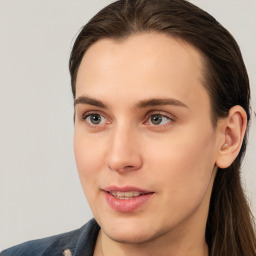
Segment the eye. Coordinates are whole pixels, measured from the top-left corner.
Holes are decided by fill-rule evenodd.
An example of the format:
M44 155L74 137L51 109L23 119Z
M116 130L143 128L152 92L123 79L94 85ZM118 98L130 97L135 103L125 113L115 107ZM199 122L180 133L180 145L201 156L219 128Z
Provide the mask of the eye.
M161 114L155 114L151 115L148 119L147 123L150 125L154 125L154 126L167 124L173 121L172 119L168 117Z
M105 124L107 120L101 115L97 113L94 113L86 115L82 118L84 120L90 125L96 126Z

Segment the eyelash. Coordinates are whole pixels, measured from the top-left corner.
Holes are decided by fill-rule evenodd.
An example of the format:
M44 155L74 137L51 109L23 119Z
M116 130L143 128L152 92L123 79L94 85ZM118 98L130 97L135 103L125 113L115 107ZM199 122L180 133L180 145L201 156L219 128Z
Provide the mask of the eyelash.
M83 114L81 119L83 120L81 121L85 121L85 122L89 127L94 128L99 128L100 126L101 125L91 124L88 120L87 122L87 118L94 116L92 115L97 115L101 117L102 119L102 117L106 120L108 119L106 118L101 114L97 112L91 112L89 113L87 112Z
M146 121L143 122L143 124L148 125L155 127L165 127L172 124L172 123L176 121L176 117L175 117L172 115L171 117L170 114L163 113L159 111L152 112L152 111L146 115ZM97 112L91 112L89 113L87 112L82 115L82 121L85 121L86 125L87 125L92 128L98 128L102 126L101 124L93 124L89 121L86 120L94 115L97 115L106 120L107 123L107 118L103 115ZM152 120L150 125L150 118L154 117L152 116L157 116L161 117L161 122L163 119L168 120L168 122L164 124L152 124ZM110 121L109 123L111 123ZM105 125L104 123L103 125Z
M154 127L164 127L170 125L174 122L175 122L176 118L174 116L170 116L170 114L168 115L165 113L159 112L155 111L157 112L151 112L146 116L146 120L145 124L148 125L152 125ZM163 121L163 119L167 120L167 123L163 124L152 124L152 120L151 119L151 124L148 122L150 122L150 118L154 117L152 116L157 116L161 117L161 121Z

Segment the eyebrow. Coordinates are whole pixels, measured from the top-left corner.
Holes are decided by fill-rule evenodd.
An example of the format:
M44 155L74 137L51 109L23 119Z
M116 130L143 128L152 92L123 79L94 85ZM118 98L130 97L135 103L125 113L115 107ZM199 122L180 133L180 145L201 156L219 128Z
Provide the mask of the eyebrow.
M153 99L143 100L135 104L135 109L147 108L148 107L157 106L170 105L188 108L188 106L182 102L176 99L170 98L157 98ZM103 103L103 102L93 98L86 96L81 96L74 100L74 106L76 106L78 104L85 104L95 106L106 109L108 108L106 104Z
M76 99L75 98L74 105L75 107L78 104L85 104L95 106L102 108L107 109L107 106L102 102L96 99L89 97L85 96L81 96Z
M172 105L182 107L188 108L188 106L182 102L176 99L170 98L165 98L161 99L156 98L156 99L143 100L136 104L135 107L136 108L144 108L154 106L168 105Z

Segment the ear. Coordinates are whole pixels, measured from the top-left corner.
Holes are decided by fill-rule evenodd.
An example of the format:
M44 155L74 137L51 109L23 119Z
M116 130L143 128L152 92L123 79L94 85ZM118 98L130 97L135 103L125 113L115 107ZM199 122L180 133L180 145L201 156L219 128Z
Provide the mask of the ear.
M216 161L216 165L220 168L228 168L233 162L238 155L240 151L245 133L247 125L247 116L245 110L240 106L235 106L230 109L228 116L221 120L221 125L216 129L219 129L220 138L220 142L218 146L218 152Z

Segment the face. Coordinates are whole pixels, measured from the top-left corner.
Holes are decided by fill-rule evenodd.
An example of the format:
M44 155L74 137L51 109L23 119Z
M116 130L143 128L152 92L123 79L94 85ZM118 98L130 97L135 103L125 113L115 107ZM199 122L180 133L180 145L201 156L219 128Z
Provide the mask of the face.
M133 36L121 42L108 39L101 40L93 44L85 54L78 71L76 90L74 147L77 166L82 186L92 211L104 234L113 240L131 243L140 243L168 235L175 237L200 229L204 232L211 190L214 178L217 147L217 133L212 125L210 117L210 99L203 85L202 62L200 54L195 48L183 42L158 33L147 33Z

